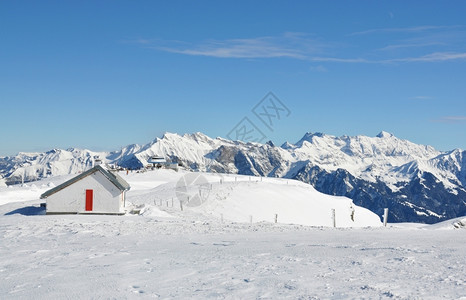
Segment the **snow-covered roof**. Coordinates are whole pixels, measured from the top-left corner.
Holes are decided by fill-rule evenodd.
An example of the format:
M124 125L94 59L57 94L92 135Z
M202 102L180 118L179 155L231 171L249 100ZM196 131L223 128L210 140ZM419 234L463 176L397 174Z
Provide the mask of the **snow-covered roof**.
M118 188L122 191L126 191L130 189L130 186L122 177L115 173L111 172L107 169L101 165L98 165L88 170L57 186L47 191L40 196L41 200L42 199L46 198L55 193L63 189L84 178L98 171L99 171L111 182Z

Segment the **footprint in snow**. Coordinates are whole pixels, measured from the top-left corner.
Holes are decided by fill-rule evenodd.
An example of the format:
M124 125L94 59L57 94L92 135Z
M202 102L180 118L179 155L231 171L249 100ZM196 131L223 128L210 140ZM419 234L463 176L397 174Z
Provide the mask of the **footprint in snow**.
M136 285L131 286L132 289L135 289L131 292L138 294L143 294L144 292L144 291L139 289L140 287Z

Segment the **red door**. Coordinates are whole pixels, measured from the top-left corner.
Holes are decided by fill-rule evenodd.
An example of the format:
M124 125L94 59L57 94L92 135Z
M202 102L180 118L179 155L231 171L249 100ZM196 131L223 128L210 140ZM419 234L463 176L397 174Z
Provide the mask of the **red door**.
M93 191L92 189L88 189L87 191L86 189L86 199L85 210L88 211L92 211L93 209Z

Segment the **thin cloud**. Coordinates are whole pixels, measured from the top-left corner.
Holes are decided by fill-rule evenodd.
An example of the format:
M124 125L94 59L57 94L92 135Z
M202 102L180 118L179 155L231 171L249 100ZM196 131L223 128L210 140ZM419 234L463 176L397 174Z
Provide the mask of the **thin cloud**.
M346 63L378 63L378 61L372 61L361 58L347 58L329 57L310 57L309 60L316 62L327 62Z
M386 62L440 62L458 60L465 60L466 58L466 52L457 53L455 52L436 52L434 53L433 53L418 57L400 58L386 60Z
M466 52L462 53L448 52L438 52L416 57L409 57L388 59L374 60L370 60L362 58L349 58L327 57L312 57L308 59L316 62L325 62L348 63L355 63L378 64L401 63L428 62L440 62L451 61L466 60Z
M245 59L266 58L288 58L302 60L316 63L379 64L402 63L457 61L466 59L466 52L436 52L420 56L392 58L368 59L363 56L353 57L325 56L324 53L334 52L340 48L336 45L328 42L324 42L307 34L301 33L286 33L279 36L268 36L252 38L217 40L211 40L195 43L191 43L175 40L145 39L141 38L130 42L139 44L144 47L166 52L194 56L201 56L221 58L241 58ZM427 30L429 28L440 28L443 26L423 26L419 27L409 28L414 31ZM418 46L426 46L426 44L421 45L411 45L411 47ZM402 46L397 47L409 47L406 45Z
M221 58L267 58L286 57L298 59L303 59L306 57L299 50L282 48L276 46L257 43L257 41L237 41L239 44L224 45L226 44L221 45L214 43L197 47L193 49L179 49L167 47L154 47L157 49L173 53L196 56L205 56Z
M444 123L466 123L466 116L444 116L446 117L442 117L439 119L433 120L433 122Z
M388 45L388 46L379 49L377 50L384 51L389 51L401 49L410 48L420 48L434 46L443 46L447 44L440 42L429 42L427 43L405 43Z
M310 53L319 53L327 46L322 43L308 37L307 35L299 33L287 33L283 35L275 37L271 36L243 39L214 40L206 41L201 43L188 45L173 45L167 46L155 45L151 48L167 52L196 56L203 56L223 58L274 58L285 57L303 60L307 58Z
M414 33L409 37L392 41L388 40L388 44L383 47L376 49L378 51L398 53L404 53L421 50L425 53L434 52L442 52L451 51L455 48L457 52L464 47L464 41L466 37L466 30L456 30L448 29L446 30L441 30L418 33Z
M458 25L452 26L431 26L425 25L427 26L404 27L396 28L385 28L371 29L363 31L355 32L349 34L348 36L354 36L371 34L380 33L413 33L427 31L445 29L449 29L463 27Z

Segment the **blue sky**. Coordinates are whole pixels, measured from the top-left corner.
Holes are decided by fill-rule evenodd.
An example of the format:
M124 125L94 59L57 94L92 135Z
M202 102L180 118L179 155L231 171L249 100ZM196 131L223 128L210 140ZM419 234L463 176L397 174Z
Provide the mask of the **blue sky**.
M245 116L267 139L279 144L285 141L296 142L307 132L322 132L333 135L374 135L383 130L417 143L428 144L442 150L466 147L466 1L199 1L34 1L0 1L0 101L1 107L0 156L13 155L20 151L42 151L54 148L76 147L97 150L113 150L131 143L147 143L165 132L188 133L200 131L212 137L227 137ZM252 110L271 91L290 112L272 117L273 126L266 126Z

